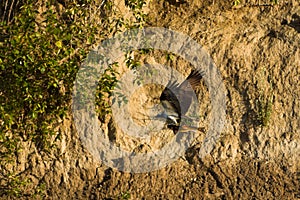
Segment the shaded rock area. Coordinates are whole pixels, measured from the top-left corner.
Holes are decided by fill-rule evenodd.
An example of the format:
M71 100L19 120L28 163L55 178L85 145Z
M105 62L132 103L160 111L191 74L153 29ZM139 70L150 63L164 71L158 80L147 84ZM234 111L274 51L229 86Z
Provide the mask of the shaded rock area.
M210 54L221 74L227 91L226 102L226 125L212 152L204 158L199 158L199 151L203 137L198 138L181 158L169 165L159 170L147 173L132 174L118 171L107 166L93 157L81 142L71 117L65 120L62 127L57 128L62 135L55 153L48 155L41 155L28 144L28 152L20 153L17 169L32 180L31 188L38 187L45 184L45 199L187 199L300 199L300 47L300 8L299 1L280 1L276 4L260 1L247 1L235 7L229 1L165 1L153 0L147 4L150 22L147 26L165 27L188 35L199 43ZM119 131L112 121L103 124L108 140L135 153L151 151L152 146L144 146ZM172 67L186 76L193 66L181 58L177 57L168 63ZM201 109L205 116L208 112L209 99L204 85L196 92L202 99ZM132 96L130 106L148 102L146 96ZM161 52L154 52L150 55L153 62L164 64ZM161 139L168 141L172 134L166 131ZM135 113L135 109L140 109L144 106L132 106L130 113ZM153 139L153 148L159 148L160 144L156 145L158 139ZM154 88L147 88L138 92L142 94ZM153 94L158 94L163 89L158 87ZM146 122L138 121L141 125ZM142 118L138 114L137 119Z

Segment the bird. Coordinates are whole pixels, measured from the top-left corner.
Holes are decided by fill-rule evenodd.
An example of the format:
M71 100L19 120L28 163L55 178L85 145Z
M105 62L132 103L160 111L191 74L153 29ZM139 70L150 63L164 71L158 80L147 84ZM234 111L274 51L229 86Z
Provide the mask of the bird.
M167 128L172 129L175 135L179 130L179 128L181 132L200 130L196 127L188 126L187 125L181 126L180 125L182 118L187 118L185 115L189 109L191 105L194 92L195 88L199 85L200 81L204 75L203 71L196 70L192 70L188 77L180 84L176 81L169 81L167 85L161 94L159 99L164 109L165 110L154 118L162 118L166 119Z

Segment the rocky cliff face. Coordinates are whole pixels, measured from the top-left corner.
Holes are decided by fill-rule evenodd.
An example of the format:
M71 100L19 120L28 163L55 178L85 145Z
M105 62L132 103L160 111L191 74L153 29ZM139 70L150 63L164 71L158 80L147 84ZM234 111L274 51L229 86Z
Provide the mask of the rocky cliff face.
M51 155L41 155L27 144L29 150L20 153L17 167L18 171L25 171L24 175L32 180L32 187L46 185L45 195L49 199L126 199L130 193L131 199L239 199L295 199L300 198L300 101L300 8L299 1L280 1L275 5L260 1L242 3L235 8L229 2L217 1L149 1L147 6L150 20L149 26L164 27L186 34L198 42L210 54L221 74L226 90L226 122L225 127L212 152L201 159L198 153L201 146L201 136L180 159L159 170L147 173L133 174L118 171L108 167L95 159L81 142L71 116L58 129L62 134L58 147ZM157 138L148 146L137 151L139 144L129 137L125 137L112 123L103 126L107 134L113 135L115 143L137 153L161 146L157 145ZM191 68L187 61L177 57L168 64L185 76ZM147 100L147 96L133 96L130 103L133 114L141 103ZM150 55L152 62L161 63L161 53L155 51ZM199 90L197 95L203 95L202 102L209 102L208 96ZM139 91L141 95L150 90L148 86L143 90ZM154 94L158 94L162 88L156 88ZM203 103L201 108L206 109Z

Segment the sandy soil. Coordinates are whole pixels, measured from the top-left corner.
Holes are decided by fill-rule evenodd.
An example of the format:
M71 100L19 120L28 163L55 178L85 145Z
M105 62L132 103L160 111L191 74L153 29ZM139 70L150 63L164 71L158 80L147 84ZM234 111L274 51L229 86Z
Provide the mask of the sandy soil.
M209 53L223 78L226 89L226 125L212 152L203 158L198 157L202 138L201 134L184 155L176 161L161 169L147 173L126 173L110 168L94 159L81 142L71 119L66 119L60 130L63 134L54 159L46 155L20 155L20 163L27 163L19 166L19 170L31 168L27 176L33 180L33 184L46 183L46 199L129 199L152 199L300 199L300 108L299 104L300 94L300 8L299 1L279 1L278 5L267 6L269 2L257 1L248 1L234 8L228 1L198 1L152 0L147 4L150 22L147 26L165 27L186 34L198 42ZM168 130L153 134L148 144L141 146L141 141L133 139L121 131L111 121L102 125L110 140L129 151L137 153L158 149L175 136ZM129 101L130 111L136 123L146 124L142 110L155 104L155 100L162 88L148 85L135 93ZM166 61L163 52L155 51L141 59L143 63L154 63L167 64L186 76L192 67L187 61L176 56L172 61ZM201 98L200 109L202 113L201 126L207 127L207 118L209 114L209 98L205 84L202 84L196 94ZM270 114L267 121L263 121L261 108L268 100L272 101ZM260 124L266 122L266 127Z

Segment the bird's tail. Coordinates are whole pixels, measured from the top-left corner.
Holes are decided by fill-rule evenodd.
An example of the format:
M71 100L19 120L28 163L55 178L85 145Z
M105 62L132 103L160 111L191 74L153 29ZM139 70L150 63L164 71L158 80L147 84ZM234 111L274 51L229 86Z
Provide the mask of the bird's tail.
M172 125L168 125L168 128L172 129L175 132L196 132L200 131L201 132L205 132L205 128L203 127L188 126L186 125L180 126Z
M182 126L181 127L182 132L191 131L197 132L198 131L203 132L206 130L204 129L206 128L202 127L189 126L184 125Z

